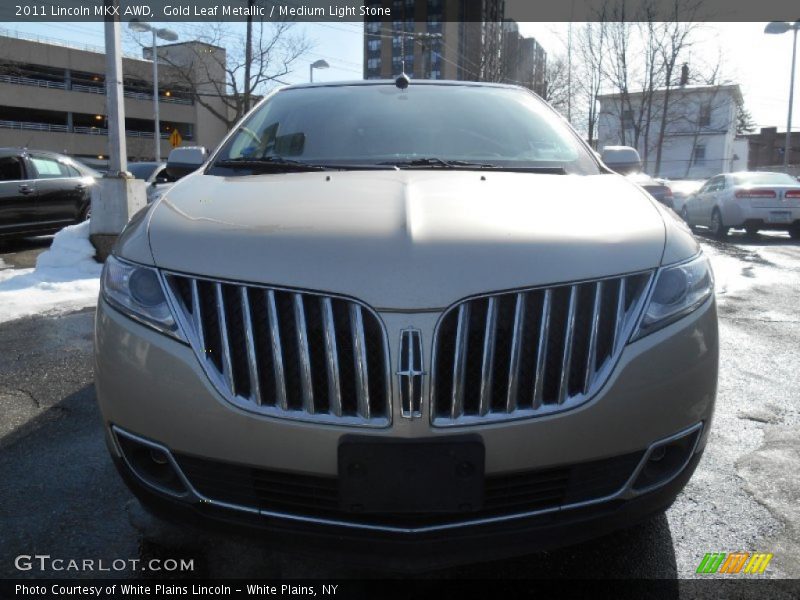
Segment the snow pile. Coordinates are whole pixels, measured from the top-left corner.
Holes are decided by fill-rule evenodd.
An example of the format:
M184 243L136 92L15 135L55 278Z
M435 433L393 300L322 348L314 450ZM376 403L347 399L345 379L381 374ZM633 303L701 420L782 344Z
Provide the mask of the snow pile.
M35 269L0 270L0 322L38 314L66 312L95 305L99 294L99 281L102 265L94 261L95 249L89 241L89 221L77 225L66 227L54 236L50 249L38 256Z

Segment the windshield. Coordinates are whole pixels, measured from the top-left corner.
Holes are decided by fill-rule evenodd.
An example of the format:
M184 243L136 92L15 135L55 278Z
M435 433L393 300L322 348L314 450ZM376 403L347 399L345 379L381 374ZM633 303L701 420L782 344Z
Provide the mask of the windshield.
M395 165L401 168L475 168L538 169L583 174L599 174L598 163L572 130L538 98L523 89L452 85L413 84L402 90L391 84L291 88L279 91L251 114L219 152L209 173L229 173L234 161L250 166L257 160L281 158L322 166Z
M749 186L758 185L798 185L798 181L789 175L782 173L758 172L751 172L747 173L743 173L733 174L733 180L735 185Z
M147 181L154 171L159 167L159 163L128 163L128 171L137 179L141 179Z

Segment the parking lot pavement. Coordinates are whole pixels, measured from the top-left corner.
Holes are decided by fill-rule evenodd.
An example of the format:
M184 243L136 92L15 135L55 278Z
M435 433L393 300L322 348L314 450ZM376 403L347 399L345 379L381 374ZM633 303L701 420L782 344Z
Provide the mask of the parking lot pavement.
M37 257L43 252L48 249L52 241L52 236L39 236L39 237L5 241L0 240L0 270L11 268L16 268L18 269L35 267Z
M764 577L800 577L800 407L800 355L796 352L800 333L796 291L800 286L800 245L784 236L774 235L751 239L733 235L726 244L706 239L702 243L711 257L717 279L721 342L721 373L716 415L707 451L692 481L669 511L647 523L589 543L516 559L471 565L428 574L439 577L575 577L692 577L705 552L761 551L776 554ZM15 555L40 553L63 558L125 559L162 557L194 559L196 576L321 577L325 578L381 574L352 565L277 551L254 539L161 528L145 516L120 481L106 453L92 385L91 350L92 312L86 311L59 316L26 319L0 324L0 412L0 576L59 576L53 572L17 572L13 566ZM112 574L128 575L126 569Z

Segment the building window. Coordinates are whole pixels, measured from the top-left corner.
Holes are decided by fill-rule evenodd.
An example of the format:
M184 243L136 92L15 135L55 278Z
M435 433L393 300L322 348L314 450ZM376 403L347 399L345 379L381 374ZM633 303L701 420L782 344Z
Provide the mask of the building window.
M706 156L706 145L695 145L692 155L692 165L700 166L705 164Z
M632 110L624 110L622 113L622 125L623 129L627 130L629 129L633 129L634 125L634 116Z
M711 108L710 104L705 104L700 107L700 110L698 124L701 127L706 127L710 126L711 122Z

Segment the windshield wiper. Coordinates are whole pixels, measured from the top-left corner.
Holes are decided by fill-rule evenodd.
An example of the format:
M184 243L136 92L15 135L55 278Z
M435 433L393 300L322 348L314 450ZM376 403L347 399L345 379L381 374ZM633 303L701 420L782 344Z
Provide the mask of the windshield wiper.
M399 168L435 168L458 169L490 169L500 171L546 174L567 174L567 170L560 166L532 166L500 165L491 163L473 162L462 160L447 160L436 157L426 157L399 161L388 161L376 163L380 165L393 165Z
M263 157L241 157L232 159L217 160L212 166L227 168L269 172L274 171L288 170L297 171L317 171L326 170L325 166L277 156L267 156Z
M486 163L463 161L465 160L447 160L436 157L425 157L421 158L395 161L385 161L376 163L380 165L388 165L395 166L399 168L497 168L497 165Z

